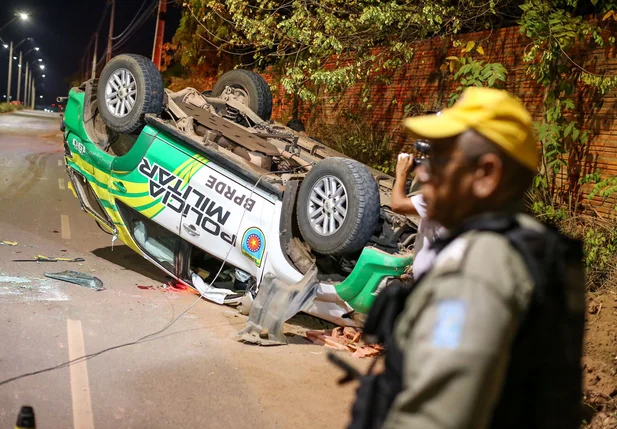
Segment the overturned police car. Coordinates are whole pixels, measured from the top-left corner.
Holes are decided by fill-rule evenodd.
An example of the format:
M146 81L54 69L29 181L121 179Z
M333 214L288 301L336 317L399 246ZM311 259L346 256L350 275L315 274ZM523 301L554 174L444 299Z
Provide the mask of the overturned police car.
M340 325L359 326L379 290L391 279L402 275L411 263L417 220L391 212L390 200L393 178L347 157L271 119L272 97L268 83L258 74L245 70L233 70L222 75L211 90L203 93L190 87L176 92L163 88L162 77L152 62L138 55L124 54L111 59L98 77L70 90L63 123L66 168L74 192L84 210L92 216L100 226L174 278L196 288L205 297L219 303L239 304L251 309L249 318L253 331L267 329L274 342L281 323L300 310Z

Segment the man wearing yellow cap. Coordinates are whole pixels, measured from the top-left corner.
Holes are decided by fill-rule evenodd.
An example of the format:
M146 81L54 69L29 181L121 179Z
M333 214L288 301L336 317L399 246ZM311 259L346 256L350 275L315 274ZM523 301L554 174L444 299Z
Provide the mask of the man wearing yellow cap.
M467 90L455 105L436 114L407 119L404 124L411 136L430 141L430 156L418 168L429 217L447 228L448 234L433 245L438 254L433 265L403 299L404 307L395 318L392 341L386 344L384 373L364 377L352 413L351 428L423 429L468 428L579 428L580 422L582 337L584 329L584 278L581 243L567 238L523 213L525 193L533 180L538 159L530 115L520 102L505 91L475 87Z

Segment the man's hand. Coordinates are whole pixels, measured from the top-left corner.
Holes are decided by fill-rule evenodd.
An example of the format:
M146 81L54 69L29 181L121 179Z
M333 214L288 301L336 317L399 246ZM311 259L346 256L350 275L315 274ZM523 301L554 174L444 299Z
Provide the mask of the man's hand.
M406 180L413 167L413 155L405 153L401 153L398 157L398 161L396 167L395 176L396 176L391 199L391 207L394 212L402 214L407 214L418 215L417 211L410 198L406 196L405 189Z
M414 162L414 158L412 154L400 153L398 156L398 161L396 166L396 170L395 172L397 180L406 180L406 179L410 172L413 168Z

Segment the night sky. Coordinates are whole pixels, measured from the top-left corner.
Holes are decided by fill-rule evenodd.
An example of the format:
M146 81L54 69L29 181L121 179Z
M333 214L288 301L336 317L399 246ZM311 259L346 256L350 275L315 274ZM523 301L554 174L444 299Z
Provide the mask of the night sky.
M67 96L70 88L69 79L80 70L82 57L98 25L108 0L0 0L0 28L12 19L17 12L26 12L31 15L27 21L16 20L0 32L0 38L8 44L11 40L16 44L25 38L34 38L34 45L27 41L21 44L14 54L18 58L20 48L24 54L34 46L41 47L39 51L31 50L27 59L31 62L37 62L40 57L45 65L44 71L36 66L37 95L42 94L44 98L36 103L51 104L57 96ZM122 47L115 55L122 53L137 53L151 58L155 28L156 16L152 13L146 21ZM120 34L134 18L144 0L116 0L116 17L114 27L114 36ZM179 22L181 10L168 0L168 14L165 31L165 43L170 41ZM8 80L8 49L4 49L0 43L0 98L6 95ZM99 33L98 55L100 59L106 47L109 28L109 10ZM13 61L11 96L16 96L18 61ZM152 4L156 0L145 0L146 5ZM102 62L98 70L104 66Z

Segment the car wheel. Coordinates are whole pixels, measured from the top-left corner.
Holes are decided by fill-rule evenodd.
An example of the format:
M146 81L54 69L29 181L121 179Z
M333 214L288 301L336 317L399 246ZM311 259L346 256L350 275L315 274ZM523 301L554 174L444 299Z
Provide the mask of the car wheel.
M154 63L145 57L133 54L124 54L114 57L104 68L99 79L97 92L98 106L101 117L109 128L120 133L131 133L144 126L144 115L149 113L157 115L161 113L164 93L162 78Z
M300 189L297 206L298 225L302 236L315 252L328 255L340 255L352 253L360 250L366 245L378 226L380 209L379 186L365 165L351 159L333 157L320 161L307 174Z
M228 72L222 75L215 84L212 90L211 96L226 99L232 98L241 102L247 106L264 121L270 120L272 112L272 94L269 86L262 76L254 72L246 70L236 69ZM229 90L225 91L228 86Z

